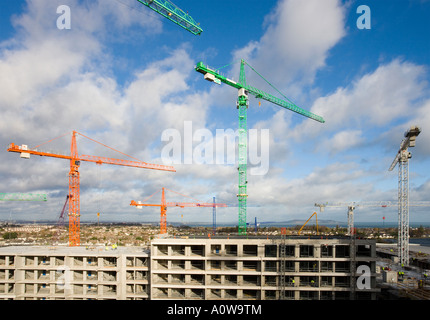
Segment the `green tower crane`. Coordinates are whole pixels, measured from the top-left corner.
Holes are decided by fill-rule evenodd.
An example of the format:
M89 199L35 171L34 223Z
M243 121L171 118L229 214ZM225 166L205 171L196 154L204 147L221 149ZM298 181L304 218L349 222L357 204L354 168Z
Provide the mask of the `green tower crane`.
M46 194L42 194L24 193L0 193L0 201L47 201L47 197Z
M171 2L167 0L163 1L157 0L136 0L139 2L153 10L181 27L187 30L195 35L200 35L203 31L199 24L195 22L193 18L186 12L179 8Z
M238 232L241 236L246 234L247 194L247 111L249 103L248 94L252 94L257 98L265 100L290 110L321 123L325 122L322 117L300 108L290 101L283 100L247 84L245 74L245 64L249 67L261 77L270 85L279 92L276 88L272 85L254 69L242 59L240 62L240 69L239 82L236 82L220 74L217 69L210 68L202 62L199 62L195 68L196 71L202 73L205 79L219 84L224 83L239 90L238 95L237 106L239 115L238 146L238 170L239 174L238 193Z

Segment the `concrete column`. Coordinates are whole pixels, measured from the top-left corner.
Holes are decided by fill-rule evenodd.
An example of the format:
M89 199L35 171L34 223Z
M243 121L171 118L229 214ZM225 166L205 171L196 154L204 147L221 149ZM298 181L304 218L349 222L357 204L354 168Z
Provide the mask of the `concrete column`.
M127 258L124 254L117 257L117 264L118 268L116 272L116 279L115 283L116 287L116 299L123 300L127 299L126 298L126 264Z
M314 245L314 257L318 259L321 258L321 245Z
M295 250L294 252L295 252L294 256L295 258L299 258L300 256L300 245L296 244L295 246Z

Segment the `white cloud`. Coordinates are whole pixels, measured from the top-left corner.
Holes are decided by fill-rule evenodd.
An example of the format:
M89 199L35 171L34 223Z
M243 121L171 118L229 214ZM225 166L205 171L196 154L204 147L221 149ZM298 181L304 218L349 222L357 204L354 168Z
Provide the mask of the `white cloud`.
M233 61L243 58L264 75L270 75L269 81L277 85L279 89L284 89L288 85L300 86L312 83L317 70L323 68L330 49L338 43L345 34L344 26L345 12L341 2L337 0L322 1L316 0L301 1L297 0L286 0L279 2L273 13L266 18L266 31L259 41L250 41L247 46L239 49L235 52Z
M317 151L324 152L329 152L330 154L334 154L343 151L356 147L365 140L363 139L361 130L345 130L336 133L332 138L327 139L317 146Z
M104 28L108 28L108 16L118 17L122 14L111 3L92 2L86 5L73 1L66 1L72 12L72 29L59 31L55 26L57 2L29 1L27 11L14 18L14 24L18 31L13 41L4 42L0 48L0 110L2 114L0 121L0 139L3 145L13 142L19 144L24 143L32 147L62 134L76 130L94 139L147 162L161 164L159 145L162 130L169 127L180 128L185 120L192 120L196 126L205 126L206 111L205 94L188 93L187 79L193 71L193 63L185 47L181 47L155 62L136 72L136 76L123 86L118 85L116 78L109 76L112 71L105 61L112 61L109 51L103 50L108 37L113 37ZM174 173L103 165L101 169L94 164L82 162L80 167L81 177L82 212L95 210L92 193L105 189L104 206L107 210L134 211L128 207L131 196L135 195L150 182L160 186L172 184ZM67 192L68 161L34 157L26 162L20 159L18 154L0 154L1 162L7 164L0 167L3 183L9 187L6 191L33 192L49 192L51 201L48 219L58 214L54 203L63 202L61 191ZM78 149L80 153L120 158L124 157L90 143L78 136ZM45 150L53 147L66 155L70 148L70 134L44 146ZM131 23L148 24L149 15L144 23L137 21L137 16L130 20L128 16L123 16L119 21L114 19L121 29L127 30ZM127 199L126 207L120 208L119 199ZM107 197L115 191L117 197ZM149 28L156 28L157 24L151 24ZM106 182L99 186L98 181Z
M408 115L408 112L413 110L416 100L422 96L427 83L422 79L425 70L424 67L408 62L395 59L389 63L379 66L374 72L366 74L354 82L350 87L344 88L339 88L332 94L317 99L313 105L311 111L321 115L326 119L326 123L319 130L336 130L340 128L355 126L359 128L371 125L374 126L382 126L388 124L394 120Z

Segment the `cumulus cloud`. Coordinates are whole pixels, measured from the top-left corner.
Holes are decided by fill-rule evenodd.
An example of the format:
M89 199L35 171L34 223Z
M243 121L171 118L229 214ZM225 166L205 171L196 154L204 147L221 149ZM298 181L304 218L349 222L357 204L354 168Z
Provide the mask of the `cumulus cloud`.
M381 65L373 72L366 74L355 81L350 87L344 88L339 88L332 94L317 99L312 107L312 111L322 115L327 119L327 123L333 128L346 123L360 126L361 125L370 124L378 126L388 123L406 114L407 110L413 108L417 99L423 96L424 90L427 85L423 78L425 68L421 66L405 61L396 59L388 63Z
M299 87L312 83L317 71L325 66L325 62L330 50L345 36L346 32L344 26L345 10L341 2L337 0L322 1L314 0L307 1L293 0L279 1L275 9L266 19L265 23L266 27L264 35L257 41L251 41L246 47L236 50L233 61L244 58L257 70L264 70L264 74L270 75L270 81L278 85L281 90L292 84Z
M109 32L111 28L120 34L134 22L146 30L155 28L159 22L151 23L152 15L137 15L125 7L113 1L106 4L99 1L84 5L77 1L38 1L28 1L23 13L13 18L16 34L14 38L1 43L0 62L0 110L2 114L0 121L0 140L3 146L11 142L28 144L30 148L75 129L94 139L146 162L161 164L160 153L160 139L163 128L178 127L185 120L192 120L196 125L205 126L205 94L183 93L188 90L187 78L193 71L193 64L185 47L181 47L161 57L156 62L142 67L130 76L130 81L122 86L113 75L112 55L109 50L105 50L105 44L115 40ZM131 211L128 205L131 196L139 194L149 181L156 181L155 185L169 184L174 174L159 171L107 166L100 168L94 164L82 162L80 167L81 179L82 213L96 210L93 193L104 194L105 207L109 211L121 210L117 199L127 199L127 205L121 209ZM1 175L10 192L44 192L49 194L51 201L48 219L58 214L54 204L68 192L68 162L56 159L33 157L27 162L19 159L19 154L1 153ZM78 135L78 153L119 158L125 157L101 147ZM72 13L72 26L70 30L60 30L55 27L56 9L59 4L69 5ZM66 154L70 151L70 133L44 146L40 149L59 151ZM117 197L106 197L115 191ZM115 21L115 27L110 26L108 21Z
M321 144L316 149L320 151L325 151L330 150L331 155L332 154L354 148L364 141L361 130L347 130L341 131L336 133L333 137L328 139Z
M191 57L189 44L161 52L129 73L126 80L119 79L114 70L120 62L115 60L109 45L118 41L127 41L160 32L161 23L151 15L140 15L117 1L96 1L90 2L29 0L24 12L14 17L15 37L0 44L0 143L28 143L30 147L75 129L101 142L147 162L161 163L163 143L160 138L166 129L176 130L180 134L182 155L184 155L184 126L187 121L192 122L194 132L200 129L213 130L218 127L209 110L218 104L228 105L236 116L234 105L237 95L231 88L213 86L208 92L195 90L193 80L195 59ZM258 210L258 216L285 220L315 211L314 201L364 200L370 194L382 197L386 195L374 181L387 178L360 162L361 158L337 158L338 154L372 142L380 146L392 142L398 147L396 129L402 132L411 124L423 125L429 121L430 105L426 96L425 67L400 59L396 59L356 78L351 85L339 88L315 100L310 110L325 117L327 123L321 124L308 120L296 124L290 113L283 109L261 114L249 123L250 129L269 129L270 169L265 175L248 175L249 203L261 205L257 208L249 207L250 217ZM285 0L280 1L265 21L264 35L233 52L234 59L244 58L283 91L287 87L293 99L307 87L311 87L317 73L325 67L331 49L345 37L345 7L341 1ZM93 217L100 209L118 221L127 215L135 218L149 214L157 220L158 210L139 212L129 206L130 200L140 200L165 187L207 202L207 195L217 196L218 201L237 203L237 169L235 164L178 164L174 173L81 163L82 213ZM46 206L51 218L57 217L67 191L68 161L34 157L28 161L20 160L16 154L2 153L0 157L0 176L10 192L48 192L53 200ZM56 7L62 3L72 8L72 29L60 31L55 27ZM122 158L122 156L93 145L79 136L80 153ZM430 137L426 130L420 136L425 154L429 154ZM425 196L428 186L427 182L415 188L420 198ZM67 152L70 141L69 135L56 144ZM208 221L209 217L191 211L187 217ZM229 208L230 215L223 216L230 221L237 220L237 209ZM220 142L216 138L204 142L203 146ZM129 27L137 23L142 34ZM397 127L387 130L387 124L398 123ZM301 167L302 161L307 161L308 169ZM368 134L376 131L376 139ZM235 124L236 117L228 125Z
M425 114L423 102L428 85L424 77L425 73L425 67L395 58L390 62L379 66L373 71L359 77L347 87L339 87L331 93L316 99L311 107L311 111L324 117L326 121L323 125L315 125L314 121L306 120L295 128L292 135L300 141L318 136L318 140L322 140L329 152L351 148L366 139L368 143L378 140L381 135L383 136L388 127L396 121L400 121L403 128L401 132L405 131L408 126L407 123L418 114ZM336 142L342 142L342 148L337 147ZM386 133L385 140L390 136ZM346 138L350 138L349 143ZM422 119L418 122L422 123Z

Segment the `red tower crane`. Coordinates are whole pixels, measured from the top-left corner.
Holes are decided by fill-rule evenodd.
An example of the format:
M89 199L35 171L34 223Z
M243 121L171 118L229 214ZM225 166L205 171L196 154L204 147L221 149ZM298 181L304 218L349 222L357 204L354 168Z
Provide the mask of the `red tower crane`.
M176 172L175 168L171 166L152 164L140 161L123 160L89 155L78 155L76 136L78 133L79 135L113 150L119 152L116 150L75 131L72 131L71 146L71 150L70 155L65 155L46 152L37 151L37 147L33 149L29 149L26 145L19 146L11 143L6 151L20 153L21 158L29 159L31 154L70 160L69 183L69 246L80 246L80 178L79 171L80 161L84 161L93 162L99 164L108 164L142 168ZM132 157L120 152L122 154L132 158Z
M130 204L131 206L135 206L139 209L142 209L143 206L156 207L160 207L161 210L160 215L160 234L167 234L167 217L166 215L167 211L167 207L182 207L180 208L189 207L227 207L226 203L218 203L212 202L214 203L194 202L166 202L165 193L165 188L162 188L161 204L152 204L142 203L141 201L137 201L132 200ZM147 199L153 196L155 193L147 198ZM178 192L172 191L176 193Z

